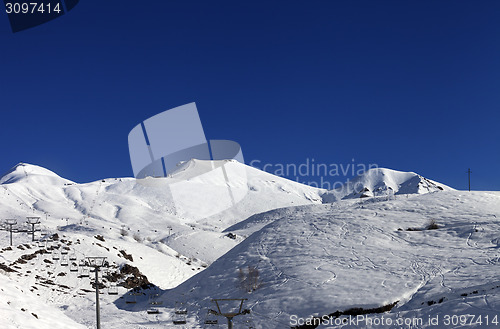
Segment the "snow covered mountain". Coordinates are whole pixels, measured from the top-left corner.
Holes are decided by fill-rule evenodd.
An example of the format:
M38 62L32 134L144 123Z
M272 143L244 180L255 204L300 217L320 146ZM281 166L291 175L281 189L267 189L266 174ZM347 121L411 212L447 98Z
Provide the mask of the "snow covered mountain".
M500 323L500 282L497 277L499 259L500 193L447 191L441 193L412 196L411 198L346 200L324 205L312 205L267 212L269 223L216 261L209 268L162 295L172 313L176 301L181 295L191 302L189 314L200 314L211 305L212 298L246 298L245 305L251 312L238 318L243 328L245 321L253 323L256 328L287 328L294 324L300 325L313 317L330 316L320 328L458 328L457 321L483 320L466 327L479 328L492 328ZM348 319L348 315L363 315L369 313L356 324L342 324L342 319ZM437 317L438 325L429 322L429 318ZM257 273L255 279L250 280L250 273ZM192 317L193 328L197 321ZM386 310L383 315L375 314ZM391 321L383 322L382 317Z
M54 318L61 318L60 328L93 328L95 292L84 260L89 256L105 256L110 265L100 277L103 284L101 297L102 321L106 328L162 328L171 324L174 317L184 317L187 328L214 328L204 324L212 298L246 298L245 307L251 310L250 316L235 317L235 328L280 328L290 327L290 316L308 317L346 311L352 308L377 309L396 305L389 315L395 318L406 314L422 316L461 308L464 296L471 307L483 307L482 315L488 315L498 302L495 284L491 280L498 256L497 219L500 214L498 193L469 193L459 192L415 174L383 169L372 170L350 182L353 189L362 186L369 199L358 193L323 190L307 186L231 161L206 161L192 160L180 165L178 170L166 178L112 178L84 184L76 184L38 166L19 164L0 179L0 217L18 219L20 232L30 229L22 224L26 216L41 216L41 242L31 242L31 236L25 233L13 233L14 247L9 247L9 233L0 231L0 317L7 320L6 328L49 328ZM229 189L235 203L232 207L203 216L217 200L227 197ZM186 202L192 201L190 212L179 212L179 197ZM158 301L159 314L147 314L152 301ZM433 219L437 222L438 230L426 230ZM488 307L480 304L489 288ZM188 314L178 314L180 306L186 308ZM435 301L435 306L424 304ZM177 192L171 187L177 183Z
M422 194L446 190L452 190L452 188L428 179L412 172L404 172L383 168L372 168L348 182L338 189L329 191L322 196L326 202L332 202L338 200L344 199L361 198L377 196L388 196L402 194Z
M112 178L84 184L77 184L62 178L50 171L34 165L20 164L0 179L0 208L4 218L24 218L29 215L41 216L43 227L53 230L59 227L100 227L104 225L117 233L123 227L127 230L141 236L156 240L165 240L183 254L193 257L202 253L206 262L211 262L234 246L239 240L217 243L218 248L212 252L197 250L187 246L191 240L220 237L222 229L238 222L256 213L287 206L322 203L321 195L325 191L275 176L233 161L208 161L192 160L182 165L173 175L166 178L148 178L141 180L130 178ZM235 195L243 195L235 205L222 211L214 213L209 209L228 193L227 185L230 185ZM208 170L213 167L220 168L222 164L232 176L228 184L216 170ZM178 211L182 207L191 211ZM211 217L202 215L206 213L212 213ZM171 192L177 187L177 194Z

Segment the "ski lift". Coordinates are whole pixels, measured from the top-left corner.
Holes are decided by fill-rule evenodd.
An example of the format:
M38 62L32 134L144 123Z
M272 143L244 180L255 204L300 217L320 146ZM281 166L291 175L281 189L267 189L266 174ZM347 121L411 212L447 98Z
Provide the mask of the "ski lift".
M159 294L157 293L151 293L149 297L149 304L152 305L160 305L164 302L160 300L159 299Z
M186 319L186 315L184 314L180 314L176 312L173 315L172 320L174 325L182 325L187 323Z
M70 265L70 272L78 272L78 266L76 262L72 262Z
M178 314L187 314L187 310L184 302L176 302L175 305L175 313Z
M241 321L241 325L239 325L239 327L247 329L254 329L256 328L254 324L252 319L250 318L246 318L248 319L244 319Z
M174 325L182 325L187 323L187 310L184 304L180 302L176 302L175 310L172 319Z
M158 308L154 307L150 307L149 309L148 307L147 314L159 314L160 312Z
M103 267L105 268L101 268L101 272L103 277L109 277L110 275L110 271L108 267ZM108 265L109 267L109 264Z
M45 249L47 254L52 254L52 250L53 250L52 244L50 240L46 240L44 241L45 243Z
M127 293L126 304L133 304L137 303L137 296L140 296L141 294L140 292L136 292L132 290Z
M61 266L67 266L69 265L68 261L68 257L65 255L63 256L62 257L60 263Z
M158 308L155 306L162 304L162 301L158 301L159 295L158 293L151 293L149 296L149 304L150 306L148 310L147 311L148 314L158 314L160 313Z
M116 284L112 283L108 288L108 295L118 295L118 288Z
M209 309L207 312L207 314L204 323L205 324L205 328L209 328L207 327L213 328L212 326L218 325L217 312L213 310Z
M82 266L80 265L79 267L80 271L80 275L77 277L84 278L88 278L90 276L89 269L87 266L87 265ZM84 263L85 265L85 262Z
M75 261L77 260L77 256L75 251L72 251L70 255L69 256L69 260L71 261Z

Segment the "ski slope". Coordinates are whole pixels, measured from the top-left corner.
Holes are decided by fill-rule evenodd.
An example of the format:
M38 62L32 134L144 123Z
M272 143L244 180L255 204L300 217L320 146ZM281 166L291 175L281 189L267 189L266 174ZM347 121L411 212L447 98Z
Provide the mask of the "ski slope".
M209 305L212 298L247 298L246 307L252 310L252 319L258 328L285 328L293 315L299 318L325 315L354 308L372 309L397 302L395 308L384 317L417 319L440 314L443 322L445 316L468 314L492 318L497 315L500 304L500 286L497 275L499 263L500 193L448 191L410 197L380 198L341 201L333 204L305 206L273 220L215 262L205 271L191 278L173 290L165 293L164 298L172 306L176 295L183 295L193 302L191 311L195 314ZM255 291L247 292L240 288L238 270L253 267L259 269L261 285ZM435 230L424 230L433 219L440 227ZM484 323L470 326L476 328L492 328ZM439 328L457 328L441 322ZM425 323L418 328L433 328ZM372 328L355 325L350 328ZM382 326L386 328L395 328L399 326ZM273 217L272 211L266 215Z
M0 215L4 218L16 218L20 221L30 215L40 216L44 242L31 242L31 236L25 233L14 234L14 246L8 249L8 232L0 231L0 278L1 282L0 311L6 328L54 328L53 319L60 319L61 328L93 328L95 316L95 294L90 277L79 277L84 267L73 273L63 260L73 254L78 264L88 256L106 256L110 266L99 278L105 283L100 296L103 328L155 328L174 327L172 322L180 305L187 309L185 328L212 328L203 324L209 309L214 309L212 298L246 298L244 305L251 313L234 318L236 328L290 328L295 320L347 311L354 308L374 309L396 303L390 312L378 315L369 314L366 319L391 319L395 323L322 325L317 328L437 328L430 323L414 323L410 326L397 326L395 321L439 318L439 328L461 328L456 325L445 325L446 316L469 314L483 318L483 323L466 324L463 328L495 328L494 322L486 324L485 319L493 320L500 307L498 271L500 238L499 234L500 192L461 192L414 174L378 168L371 170L354 180L364 193L326 191L303 185L233 162L225 162L227 172L233 173L232 180L222 181L211 170L224 164L193 160L180 165L178 171L166 178L148 178L139 182L130 178L113 178L85 184L76 184L40 167L24 164L18 165L0 179ZM181 182L187 196L203 185L215 195L230 186L237 195L245 189L245 195L235 206L205 218L198 216L205 208L196 197L192 216L178 215L175 201L165 189L174 182ZM137 295L130 294L131 288L119 286L125 282L139 285L149 282ZM147 314L151 299L157 294L159 314ZM258 272L258 279L249 286L248 270ZM433 220L439 228L426 230ZM111 280L113 275L123 275L116 283ZM109 295L110 288L117 289L118 295ZM220 329L225 327L223 319L219 319ZM361 195L370 191L375 196ZM336 202L327 203L334 195Z

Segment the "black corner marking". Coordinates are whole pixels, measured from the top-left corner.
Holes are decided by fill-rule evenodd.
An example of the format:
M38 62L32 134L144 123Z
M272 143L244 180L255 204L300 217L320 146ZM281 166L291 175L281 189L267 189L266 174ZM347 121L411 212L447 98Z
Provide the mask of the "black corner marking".
M64 0L66 7L66 9L68 12L74 8L79 2L79 0Z
M48 22L65 14L65 12L73 9L79 2L79 0L4 0L5 8L12 30L14 33L22 31Z

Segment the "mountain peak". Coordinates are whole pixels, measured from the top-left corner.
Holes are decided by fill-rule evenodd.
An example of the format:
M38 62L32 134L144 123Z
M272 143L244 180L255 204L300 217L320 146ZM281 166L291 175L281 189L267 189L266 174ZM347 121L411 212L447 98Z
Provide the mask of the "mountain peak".
M9 170L9 171L0 178L0 184L9 184L21 181L27 179L45 183L56 184L63 183L72 183L72 182L59 176L55 173L47 169L40 166L31 164L25 163L20 162Z
M372 168L344 184L341 188L327 192L324 196L327 200L332 201L343 199L361 198L379 196L386 196L402 194L422 194L445 190L454 190L443 184L433 181L413 172L404 172L386 168Z

